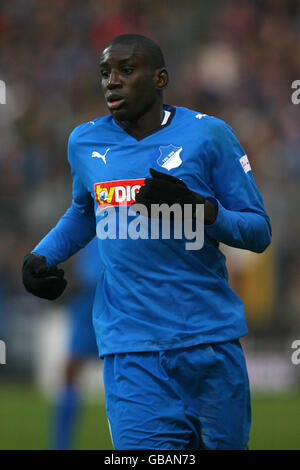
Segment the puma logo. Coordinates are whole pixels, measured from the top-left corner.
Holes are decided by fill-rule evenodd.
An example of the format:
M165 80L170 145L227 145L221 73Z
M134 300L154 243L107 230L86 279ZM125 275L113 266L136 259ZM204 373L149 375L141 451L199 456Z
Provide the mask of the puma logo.
M110 149L111 148L107 148L104 154L102 154L96 151L93 151L92 156L92 158L101 158L105 164L107 163L106 160L106 156L108 152Z

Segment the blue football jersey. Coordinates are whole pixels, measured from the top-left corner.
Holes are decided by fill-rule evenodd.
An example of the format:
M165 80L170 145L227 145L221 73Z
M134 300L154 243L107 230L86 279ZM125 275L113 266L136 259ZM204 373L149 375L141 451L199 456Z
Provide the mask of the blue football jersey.
M98 231L107 208L114 208L114 215L121 217L120 211L127 211L127 230L138 215L129 208L145 178L150 176L149 169L153 168L179 178L191 189L218 205L217 219L213 224L205 226L203 248L195 250L186 248L186 238L129 237L118 220L115 236L99 237L98 244L102 269L98 279L93 314L93 319L100 355L138 351L163 350L235 339L247 333L243 303L229 286L224 254L219 250L219 242L261 253L271 241L271 227L246 154L230 127L224 121L184 108L165 105L165 119L159 128L142 137L137 137L122 128L108 115L80 125L70 134L68 155L73 181L73 204L56 226L38 245L33 251L45 256L49 265L60 263L84 246Z
M73 265L73 273L79 286L79 290L88 289L95 289L97 284L98 278L100 274L101 268L101 264L99 258L99 254L97 238L95 237L92 241L85 246L83 250L82 250L76 255L75 262Z

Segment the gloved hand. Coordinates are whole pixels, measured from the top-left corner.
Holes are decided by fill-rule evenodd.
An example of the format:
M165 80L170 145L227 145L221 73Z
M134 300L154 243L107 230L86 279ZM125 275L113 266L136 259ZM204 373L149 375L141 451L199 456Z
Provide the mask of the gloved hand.
M185 183L181 180L168 174L154 170L155 169L150 168L150 173L153 178L146 178L144 184L140 189L136 195L136 203L145 205L147 207L149 218L151 215L151 204L161 204L165 203L170 206L175 203L180 205L183 210L185 204L193 204L193 218L195 215L196 204L205 204L205 198L199 194L189 190ZM130 206L134 211L134 203Z
M55 265L49 267L47 266L45 257L34 253L29 253L24 258L22 270L22 275L23 283L27 291L38 297L50 300L55 300L62 294L68 282L64 279L64 272L62 269L58 269Z

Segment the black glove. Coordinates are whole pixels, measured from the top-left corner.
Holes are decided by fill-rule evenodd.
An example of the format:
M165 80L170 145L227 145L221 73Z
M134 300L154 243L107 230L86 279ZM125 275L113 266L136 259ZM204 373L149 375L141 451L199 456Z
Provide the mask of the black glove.
M175 203L180 205L183 209L185 204L193 204L193 209L192 213L194 218L195 215L196 204L205 204L205 198L199 194L189 190L185 183L181 180L168 174L154 170L155 169L150 168L150 173L153 178L146 178L144 184L136 194L136 203L145 205L147 207L149 218L151 215L151 204L161 204L165 203L170 206ZM130 206L134 210L134 203Z
M55 300L62 294L68 282L64 279L64 272L62 269L58 269L55 265L48 267L46 263L46 258L37 254L29 253L24 258L22 273L23 283L27 291L38 297L50 300Z

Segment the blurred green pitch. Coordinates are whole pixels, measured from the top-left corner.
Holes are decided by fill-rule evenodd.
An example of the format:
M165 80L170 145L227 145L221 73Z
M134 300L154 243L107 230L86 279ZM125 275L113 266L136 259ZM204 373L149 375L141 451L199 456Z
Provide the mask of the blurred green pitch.
M0 383L0 450L47 449L50 441L51 412L52 410L50 404L40 392L33 388L19 384L13 385ZM300 394L297 390L286 393L268 394L254 394L252 398L252 427L249 447L253 450L300 450L300 433L299 429L300 415ZM110 437L105 413L104 400L100 398L98 404L94 399L85 401L79 420L77 439L77 449L101 449L108 450L113 449Z

